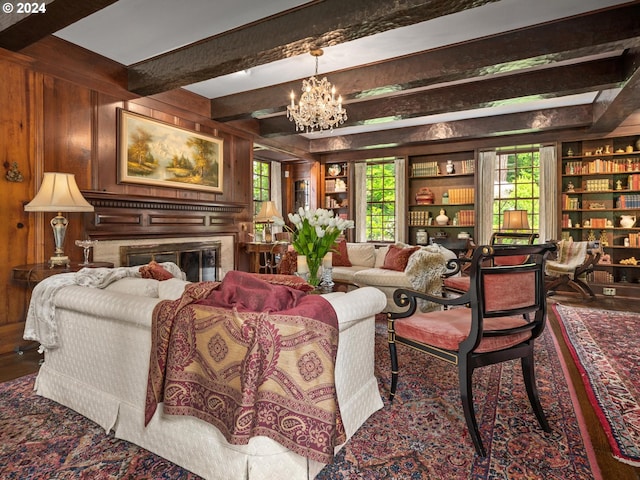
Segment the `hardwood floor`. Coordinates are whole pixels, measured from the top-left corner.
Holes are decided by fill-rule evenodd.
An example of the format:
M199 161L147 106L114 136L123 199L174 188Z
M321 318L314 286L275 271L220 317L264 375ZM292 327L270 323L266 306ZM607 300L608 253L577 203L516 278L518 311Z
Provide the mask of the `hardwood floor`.
M578 371L562 339L558 323L553 311L549 308L549 324L559 341L575 389L579 398L580 404L602 474L604 479L629 480L640 480L640 468L636 468L615 460L612 456L608 441L597 417L588 399ZM0 383L37 371L41 356L34 347L20 354L14 353L0 355ZM571 295L559 295L549 297L549 302L554 302L587 307L640 312L640 302L636 300L613 297L599 297L593 301L586 303L579 297Z

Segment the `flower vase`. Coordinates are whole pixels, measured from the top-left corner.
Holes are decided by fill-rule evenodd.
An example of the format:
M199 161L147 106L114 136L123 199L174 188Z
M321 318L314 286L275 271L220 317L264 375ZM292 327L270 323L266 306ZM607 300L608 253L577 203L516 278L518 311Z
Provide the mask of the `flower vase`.
M322 264L323 257L318 257L314 255L307 255L307 263L309 274L308 283L316 287L319 285L321 278L320 268Z

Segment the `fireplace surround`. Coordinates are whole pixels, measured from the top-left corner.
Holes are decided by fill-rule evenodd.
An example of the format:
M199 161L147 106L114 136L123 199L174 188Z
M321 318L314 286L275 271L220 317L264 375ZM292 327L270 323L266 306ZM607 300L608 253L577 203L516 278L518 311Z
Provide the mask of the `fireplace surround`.
M86 215L86 232L91 239L98 240L93 252L93 260L110 262L118 266L146 263L151 259L176 262L188 275L192 281L223 279L226 272L236 269L239 235L244 232L244 217L248 214L246 205L233 203L213 202L185 199L172 199L113 194L104 192L82 191L83 195L95 208L94 212ZM193 267L194 263L200 266L196 274Z
M216 281L220 279L219 270L219 262L221 242L217 241L209 241L207 242L182 242L158 244L154 243L146 245L124 245L119 247L120 253L120 265L127 266L144 265L154 260L158 263L171 262L177 264L186 275L186 280L193 282L206 281Z

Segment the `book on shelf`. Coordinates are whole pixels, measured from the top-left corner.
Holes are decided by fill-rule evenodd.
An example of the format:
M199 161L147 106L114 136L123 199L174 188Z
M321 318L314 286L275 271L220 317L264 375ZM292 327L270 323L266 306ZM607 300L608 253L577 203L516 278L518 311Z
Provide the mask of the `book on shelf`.
M473 226L475 223L475 210L460 210L458 213L458 226Z
M562 194L562 209L567 210L576 210L580 208L580 199L577 197L570 197L570 196L566 194Z
M601 228L606 228L607 226L607 219L605 218L590 218L589 220L588 218L589 224L589 226L594 229Z
M587 275L587 281L591 283L611 284L615 282L612 274L606 271L602 270L594 270Z
M475 161L472 159L468 160L463 160L461 163L461 172L459 173L466 174L470 174L475 172Z
M640 195L636 194L624 194L619 196L616 202L616 207L620 209L636 208L640 208Z
M430 162L421 162L413 163L411 167L411 176L415 177L424 176L435 176L440 174L438 164L435 160Z
M638 170L638 159L634 160L630 158L626 159L622 158L613 160L604 160L599 158L585 162L579 161L566 161L564 165L565 175L577 175L590 174L621 173Z
M408 212L410 213L409 220L409 226L425 226L429 224L430 217L430 213L425 210L415 210Z
M449 202L453 204L470 204L474 203L474 199L475 191L473 187L468 187L466 188L450 188L448 191L449 198Z

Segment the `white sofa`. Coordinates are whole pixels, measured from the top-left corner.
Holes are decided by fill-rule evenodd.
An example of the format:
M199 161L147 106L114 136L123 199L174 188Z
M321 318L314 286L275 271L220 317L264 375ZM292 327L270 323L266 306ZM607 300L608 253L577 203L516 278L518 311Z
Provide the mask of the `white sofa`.
M137 444L207 479L311 479L322 469L323 464L301 457L269 438L256 436L246 445L229 445L215 427L193 417L183 416L165 416L159 407L148 426L144 428L144 409L151 341L150 330L153 309L160 300L178 298L187 282L176 279L159 282L155 280L138 278L123 278L102 289L71 285L60 288L54 298L56 327L60 346L45 351L45 360L38 374L35 387L38 394L67 406L96 422L108 431L113 430L115 436ZM336 390L347 437L351 437L370 415L383 406L374 374L374 316L385 307L385 296L375 288L362 288L348 293L331 293L326 296L338 315L340 333L335 372Z
M389 246L377 247L370 243L347 243L347 251L351 267L334 266L332 270L333 281L360 287L369 286L377 288L385 294L387 301L384 312L397 312L401 310L393 300L393 292L399 288L415 288L418 283L424 285L424 291L433 295L440 295L442 282L441 276L446 270L446 261L456 257L455 253L437 244L423 247L411 256L404 272L382 268ZM423 262L428 259L432 260L433 271L419 271ZM417 280L416 276L423 276Z

